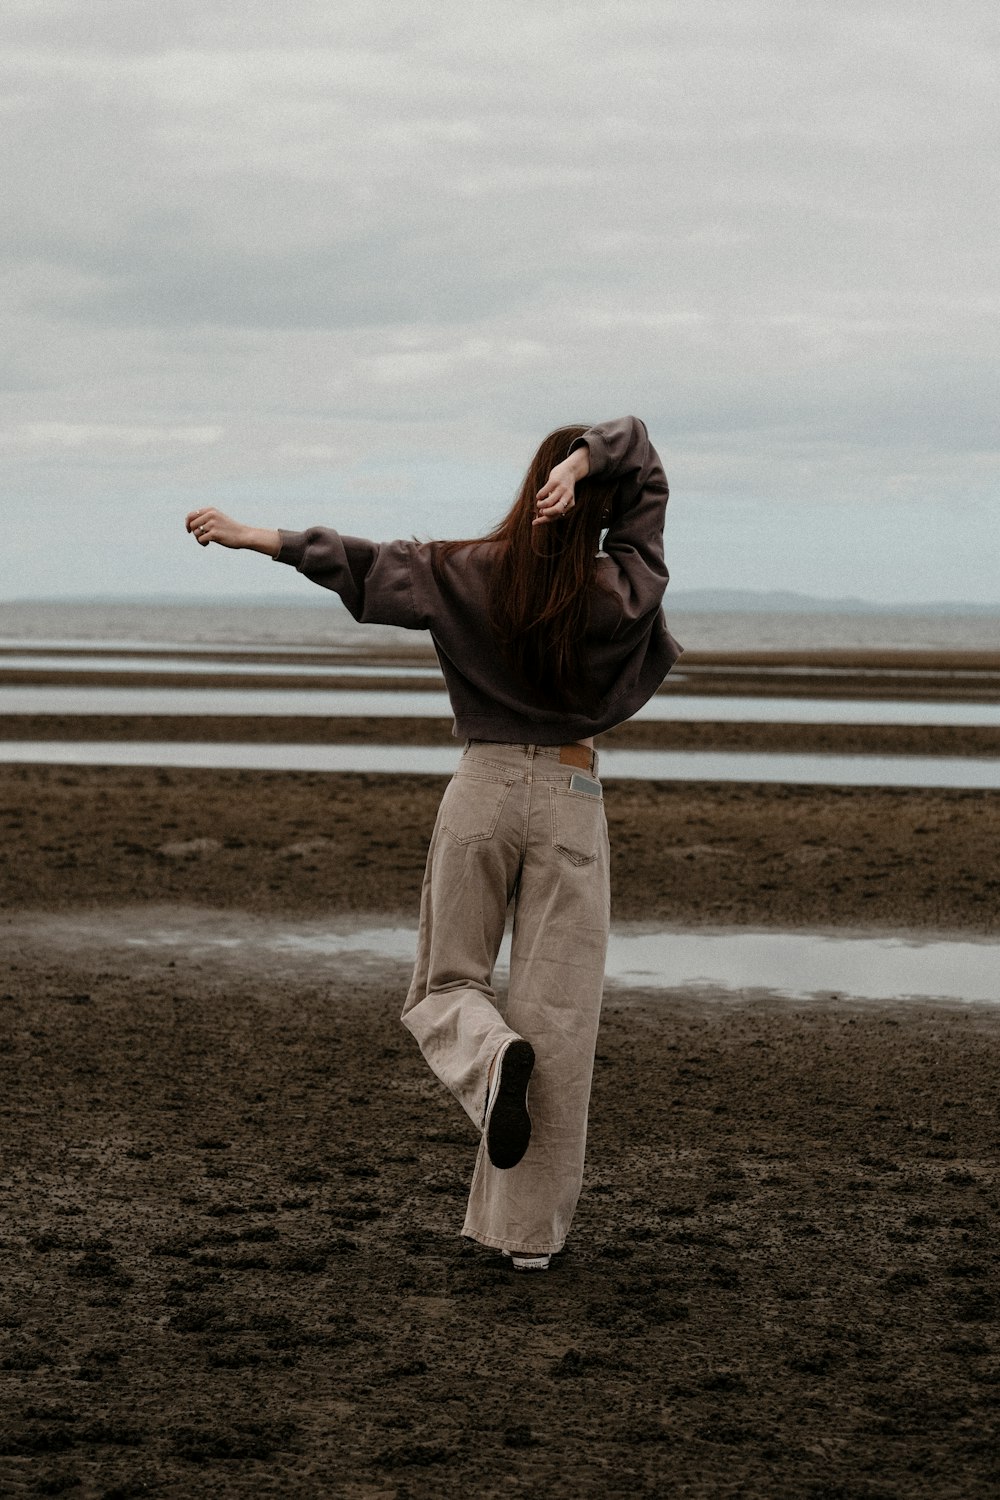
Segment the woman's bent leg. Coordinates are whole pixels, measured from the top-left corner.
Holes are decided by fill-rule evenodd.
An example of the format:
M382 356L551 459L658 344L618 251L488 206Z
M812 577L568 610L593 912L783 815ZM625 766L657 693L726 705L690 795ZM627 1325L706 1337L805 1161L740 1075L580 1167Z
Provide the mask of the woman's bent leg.
M422 892L417 960L401 1019L418 1043L426 1062L462 1105L478 1130L482 1125L489 1065L501 1043L515 1035L496 1007L492 981L510 897L516 880L524 818L524 786L509 779L470 774L459 772L446 791L431 840Z
M574 1214L582 1184L591 1085L601 1003L609 923L609 855L603 802L568 801L568 773L562 781L541 779L532 786L528 842L516 901L507 1020L514 1030L529 1039L537 1056L527 1101L532 1121L532 1140L522 1161L511 1170L497 1171L480 1147L463 1233L485 1244L515 1251L553 1252L562 1248Z

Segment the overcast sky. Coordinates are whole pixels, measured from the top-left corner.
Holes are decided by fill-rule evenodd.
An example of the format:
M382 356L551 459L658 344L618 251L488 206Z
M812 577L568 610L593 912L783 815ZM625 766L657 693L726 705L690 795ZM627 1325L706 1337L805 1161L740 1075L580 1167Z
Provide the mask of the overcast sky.
M361 536L458 535L484 530L505 511L537 440L553 425L636 413L645 419L672 483L666 545L675 588L781 588L890 601L998 601L998 9L994 0L580 0L289 1L237 0L4 0L1 23L5 363L0 380L4 531L0 587L4 598L83 593L287 591L306 584L260 558L202 551L181 530L186 509L214 503L260 525L328 524Z

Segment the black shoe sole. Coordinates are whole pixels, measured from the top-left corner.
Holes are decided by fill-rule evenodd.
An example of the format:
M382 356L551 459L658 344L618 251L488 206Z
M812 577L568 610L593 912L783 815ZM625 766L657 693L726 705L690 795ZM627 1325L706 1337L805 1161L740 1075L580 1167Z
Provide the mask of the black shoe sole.
M485 1125L486 1147L491 1164L500 1169L508 1169L518 1164L526 1153L531 1137L531 1123L526 1104L527 1091L536 1056L529 1042L520 1039L509 1044L500 1062L500 1081Z

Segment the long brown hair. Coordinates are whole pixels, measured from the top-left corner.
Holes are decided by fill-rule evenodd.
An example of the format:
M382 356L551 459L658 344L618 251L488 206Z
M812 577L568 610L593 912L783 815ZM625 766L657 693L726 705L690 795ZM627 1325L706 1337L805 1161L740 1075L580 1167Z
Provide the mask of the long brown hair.
M492 543L497 552L489 573L488 609L491 624L504 657L543 707L584 711L593 695L584 675L582 644L588 625L593 590L597 585L595 559L616 484L585 478L576 485L574 508L557 520L533 527L536 497L553 467L567 457L573 443L589 429L576 424L554 430L541 443L529 467L516 498L506 517L485 537L435 543L433 559L436 571L439 560L476 543Z

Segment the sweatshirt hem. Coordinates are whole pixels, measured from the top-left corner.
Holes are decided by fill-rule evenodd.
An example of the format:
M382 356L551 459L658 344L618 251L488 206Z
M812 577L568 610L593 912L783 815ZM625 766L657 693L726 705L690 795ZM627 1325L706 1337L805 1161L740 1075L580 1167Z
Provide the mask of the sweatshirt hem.
M510 719L485 716L455 715L455 738L466 740L483 740L495 743L559 746L592 736L604 731L591 725L554 725L528 720L512 723Z

